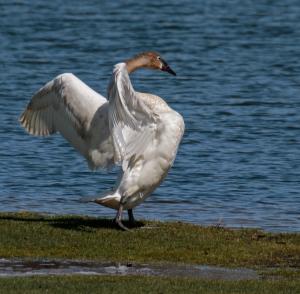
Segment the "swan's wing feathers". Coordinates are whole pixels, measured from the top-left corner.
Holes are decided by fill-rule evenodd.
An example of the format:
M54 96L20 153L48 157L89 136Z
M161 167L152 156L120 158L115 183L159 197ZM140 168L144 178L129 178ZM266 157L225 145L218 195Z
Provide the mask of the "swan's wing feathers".
M109 96L109 121L114 143L115 151L115 162L123 162L123 169L126 165L132 155L141 155L147 146L154 140L156 131L156 120L157 118L153 112L143 101L139 99L132 86L126 67L125 63L120 63L115 66L111 82L108 90Z
M58 76L43 87L33 96L27 107L20 117L20 121L22 125L30 134L35 135L43 136L52 134L59 131L81 154L87 158L91 167L106 166L111 164L113 159L113 148L109 134L109 129L106 104L108 103L104 97L97 93L72 74L63 74ZM99 160L104 151L105 155L105 159Z
M53 100L52 85L53 81L48 83L35 94L25 110L20 117L20 121L22 125L30 134L35 135L39 135L44 136L52 134L56 132L55 128L53 124L53 111L49 108L51 108L51 100ZM40 97L44 97L44 99L40 99Z
M50 81L35 94L20 118L21 123L30 134L35 135L46 135L54 133L60 130L63 126L59 125L55 119L58 113L62 114L77 131L79 134L84 132L88 127L88 122L91 121L91 117L95 111L106 99L95 92L98 96L102 97L102 101L90 101L89 88L82 82L72 74L63 74ZM39 128L41 123L44 128Z

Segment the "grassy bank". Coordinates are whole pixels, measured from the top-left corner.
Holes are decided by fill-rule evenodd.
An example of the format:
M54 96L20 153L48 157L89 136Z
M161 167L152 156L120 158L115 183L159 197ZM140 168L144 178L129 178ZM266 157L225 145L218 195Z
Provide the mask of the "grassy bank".
M275 294L279 293L290 294L299 293L300 285L300 281L220 281L209 281L192 279L172 278L130 276L124 277L119 276L117 277L94 276L90 277L86 276L65 276L63 277L38 277L16 278L0 279L0 285L1 293L12 293L16 294L21 293L61 293L65 294L70 293L132 293L130 294L151 293L155 294L160 293L168 294L166 293L203 293L210 294L214 293L225 294L229 293L244 294L251 293L268 294L270 293Z
M3 293L132 293L270 293L300 293L300 234L274 234L252 229L233 230L220 227L204 227L182 223L141 222L129 232L124 232L116 229L110 220L96 218L75 216L46 216L29 213L0 213L0 258L25 258L32 259L41 258L78 259L98 261L108 261L138 263L173 263L200 264L233 267L247 267L256 269L260 274L262 280L244 281L211 281L192 278L132 276L43 276L4 278L0 278L0 288Z
M0 213L0 257L9 258L19 257L26 258L54 258L85 259L103 261L132 262L146 263L167 262L213 265L235 267L300 267L300 234L272 234L253 229L245 229L235 230L218 227L204 227L183 223L144 222L140 224L130 232L119 231L113 226L111 220L76 216L45 216L29 213Z

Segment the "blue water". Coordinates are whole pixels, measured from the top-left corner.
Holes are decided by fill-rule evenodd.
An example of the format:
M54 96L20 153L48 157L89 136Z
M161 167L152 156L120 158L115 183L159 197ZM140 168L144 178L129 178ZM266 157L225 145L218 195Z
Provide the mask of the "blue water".
M177 77L153 71L138 71L131 76L136 90L154 93L166 99L169 104L183 115L186 123L186 131L173 168L164 182L147 201L136 209L136 218L186 221L201 224L219 224L230 227L258 227L273 231L299 231L300 221L300 2L296 0L277 1L255 0L158 1L81 1L53 1L33 0L15 1L1 0L0 5L0 125L0 187L1 211L15 211L26 210L42 212L92 215L113 217L115 211L93 204L78 203L79 196L94 195L113 186L117 170L91 172L85 162L60 135L43 138L28 136L18 123L18 117L35 91L52 78L63 72L72 72L104 96L113 65L141 51L158 50L177 73Z

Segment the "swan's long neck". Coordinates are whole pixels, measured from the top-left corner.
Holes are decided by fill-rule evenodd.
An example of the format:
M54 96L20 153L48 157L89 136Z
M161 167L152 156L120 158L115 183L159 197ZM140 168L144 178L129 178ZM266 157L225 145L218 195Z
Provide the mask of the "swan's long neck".
M148 63L147 57L146 59L145 56L141 55L138 55L126 61L125 60L127 70L129 74L138 69L138 68L145 67Z

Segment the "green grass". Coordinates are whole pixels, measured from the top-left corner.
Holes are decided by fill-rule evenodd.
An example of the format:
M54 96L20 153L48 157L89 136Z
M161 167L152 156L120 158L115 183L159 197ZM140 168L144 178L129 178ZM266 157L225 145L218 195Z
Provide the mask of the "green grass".
M214 265L235 267L239 266L250 267L300 267L300 234L273 234L253 229L244 229L236 230L219 227L203 227L191 224L170 222L142 222L130 232L124 232L116 229L110 220L96 218L75 216L45 216L29 213L0 213L0 257L7 258L21 257L26 258L55 258L84 259L102 261L133 262L144 262L149 263L164 262Z
M1 293L12 293L16 294L21 293L61 293L65 294L70 293L128 293L132 294L137 293L153 293L157 294L162 293L166 294L171 293L204 293L208 294L215 293L221 294L230 293L241 293L245 294L249 293L270 294L268 293L277 294L277 293L294 294L300 292L300 281L209 281L192 279L174 278L147 277L137 276L120 276L116 277L100 276L78 276L70 276L54 277L56 276L44 277L10 278L0 279L0 285Z
M300 282L300 271L299 267L297 268L278 268L264 269L259 271L260 276L265 279L276 279L295 280L299 280Z

